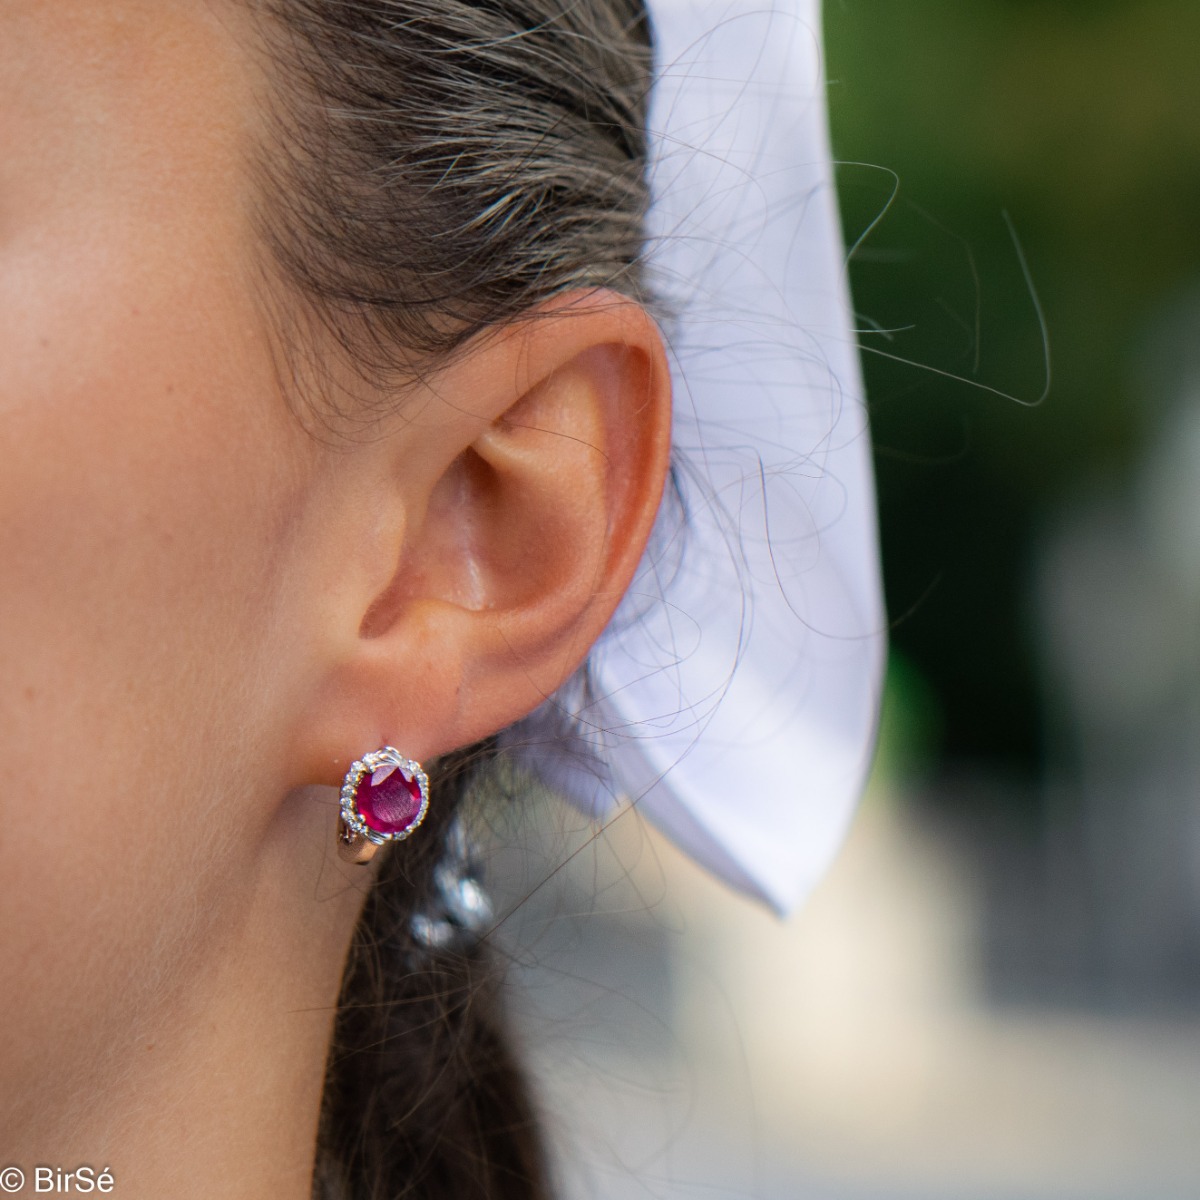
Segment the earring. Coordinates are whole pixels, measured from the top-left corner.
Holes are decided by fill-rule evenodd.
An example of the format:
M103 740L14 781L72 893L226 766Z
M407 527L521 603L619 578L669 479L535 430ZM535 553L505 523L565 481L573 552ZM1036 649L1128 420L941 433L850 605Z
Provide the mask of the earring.
M404 756L391 746L367 754L352 764L345 776L341 789L338 840L339 853L344 860L362 864L369 862L383 843L406 839L420 825L428 810L429 783L426 774L419 763Z

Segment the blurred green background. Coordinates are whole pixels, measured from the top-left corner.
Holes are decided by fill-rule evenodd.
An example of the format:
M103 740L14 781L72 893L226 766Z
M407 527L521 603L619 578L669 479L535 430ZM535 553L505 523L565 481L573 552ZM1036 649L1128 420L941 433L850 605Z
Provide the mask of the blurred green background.
M1138 3L1083 0L829 0L825 16L834 144L847 241L866 235L851 259L875 435L887 592L894 625L893 702L901 704L909 749L934 774L964 767L1007 780L1004 803L1035 820L1045 815L1047 766L1065 757L1039 644L1034 582L1046 523L1083 493L1119 493L1136 469L1167 403L1145 358L1185 352L1186 347L1148 349L1197 285L1200 245L1200 5L1179 0ZM1033 408L1047 386L1038 303L1043 309L1053 372L1045 401Z

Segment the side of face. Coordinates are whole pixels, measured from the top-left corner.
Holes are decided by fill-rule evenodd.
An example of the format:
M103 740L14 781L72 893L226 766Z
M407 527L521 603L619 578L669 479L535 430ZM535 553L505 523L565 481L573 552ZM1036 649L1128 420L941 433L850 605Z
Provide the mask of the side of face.
M266 333L255 302L245 158L254 135L254 79L223 9L169 1L51 5L17 0L0 10L0 760L5 764L0 799L0 1061L9 1083L0 1093L22 1101L63 1081L45 1046L78 1078L109 1069L104 1048L123 1045L152 998L171 987L223 908L211 899L235 892L228 801L268 793L278 774L271 729L292 665L285 651L297 619L287 596L288 571L315 476L315 456L279 395Z
M327 909L307 909L331 816L296 803L294 788L335 782L355 756L389 742L426 761L496 730L530 710L577 668L612 613L637 563L660 498L668 452L669 385L658 334L640 308L614 299L576 298L562 320L505 332L408 391L402 414L371 438L339 445L307 433L280 386L278 347L265 314L250 159L259 144L264 77L235 7L187 0L109 0L81 6L14 0L0 9L0 763L0 1098L0 1127L70 1089L84 1096L119 1076L171 995L186 992L247 912L268 912L277 897L281 924L320 924ZM329 954L341 954L356 900L330 925Z

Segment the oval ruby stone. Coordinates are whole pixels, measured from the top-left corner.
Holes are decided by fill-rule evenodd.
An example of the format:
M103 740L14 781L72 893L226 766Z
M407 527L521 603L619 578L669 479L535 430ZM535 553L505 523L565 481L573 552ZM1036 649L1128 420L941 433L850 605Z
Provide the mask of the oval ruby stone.
M422 801L419 783L415 778L409 778L403 769L388 763L360 779L355 792L355 805L364 821L371 829L384 834L398 834L410 827L419 814Z

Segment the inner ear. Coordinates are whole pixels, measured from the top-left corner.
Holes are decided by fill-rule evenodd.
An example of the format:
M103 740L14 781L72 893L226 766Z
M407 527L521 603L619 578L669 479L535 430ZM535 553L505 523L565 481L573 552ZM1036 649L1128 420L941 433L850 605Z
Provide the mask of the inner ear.
M392 581L365 612L359 635L368 639L385 634L409 602L433 596L472 612L496 606L498 600L493 583L490 589L483 567L489 554L487 514L498 514L503 508L503 485L495 470L472 448L466 449L450 463L429 494L418 536L410 544Z
M572 585L599 586L614 501L609 423L614 416L606 389L628 386L628 380L618 379L604 359L620 350L606 347L582 352L528 390L451 463L434 485L401 567L386 596L373 606L367 631L383 630L411 600L435 598L468 612L510 620L524 611L541 608L548 593L556 595Z

